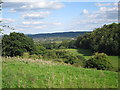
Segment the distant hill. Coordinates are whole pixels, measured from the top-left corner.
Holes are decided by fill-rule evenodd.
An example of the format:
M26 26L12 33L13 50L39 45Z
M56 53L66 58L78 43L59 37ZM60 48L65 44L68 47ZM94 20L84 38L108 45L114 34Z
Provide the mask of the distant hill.
M29 34L26 36L33 38L42 38L55 37L76 37L80 35L84 35L83 34L88 32L84 31L82 32L65 32L55 33L51 33L37 34Z

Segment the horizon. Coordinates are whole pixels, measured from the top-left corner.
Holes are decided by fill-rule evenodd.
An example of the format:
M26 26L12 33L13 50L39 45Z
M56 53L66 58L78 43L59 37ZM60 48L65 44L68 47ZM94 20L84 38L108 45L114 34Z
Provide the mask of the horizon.
M42 34L49 34L62 33L66 33L79 32L93 32L91 31L69 31L67 32L56 32L50 33L52 32L46 33L40 33L32 34L31 35ZM29 34L27 34L29 35L31 34Z
M118 6L117 8L118 3L114 2L60 2L48 1L30 2L15 2L15 0L12 0L13 2L9 2L12 1L10 0L7 2L3 3L2 8L2 16L3 16L0 20L3 21L2 25L7 25L15 29L16 30L12 30L5 28L4 34L8 34L11 32L18 32L26 34L41 34L52 33L71 32L77 32L88 31L92 31L96 28L98 28L105 24L117 23L118 21Z
M68 32L53 32L53 33L35 33L35 34L25 34L25 35L37 35L37 34L56 34L56 33L60 33L61 34L61 33L74 33L74 32L77 33L77 32L92 32L92 31L68 31ZM16 33L20 33L20 32L16 32ZM4 36L0 34L0 36ZM9 35L10 33L9 34L6 34L6 35ZM12 32L11 32L12 33ZM24 34L24 33L23 34ZM5 35L5 34L4 35Z

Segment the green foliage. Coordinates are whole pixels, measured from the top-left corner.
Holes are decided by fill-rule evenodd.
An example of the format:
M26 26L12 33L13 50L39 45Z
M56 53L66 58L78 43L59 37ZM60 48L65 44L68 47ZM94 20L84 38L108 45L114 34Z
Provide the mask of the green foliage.
M56 53L55 54L54 50L48 50L46 54L44 55L46 56L43 55L46 59L47 56L48 59L52 58L51 59L57 58Z
M32 39L26 36L22 33L18 33L15 32L11 33L9 34L11 35L4 35L2 39L2 50L3 48L2 55L5 56L9 56L13 57L14 56L19 56L17 55L22 56L24 52L29 52L30 54L34 54L36 49L35 50L35 46L34 43Z
M40 57L38 55L34 54L32 55L30 55L29 58L34 59L39 59Z
M75 44L77 42L75 40L71 40L69 43L69 48L77 48Z
M95 68L99 70L112 70L113 68L113 67L109 61L108 62L108 58L106 54L102 53L96 53L92 56L91 57L87 62L86 60L86 64L85 67L90 68Z
M80 55L81 57L81 55L87 60L91 59L90 58L93 54L90 50L84 49L79 49L81 48L77 49L63 49L66 50L68 52L69 52L78 56ZM108 57L108 61L112 64L113 68L113 71L118 71L118 62L120 59L118 56L106 56Z
M84 57L79 55L69 54L70 55L65 55L65 59L64 62L67 63L71 64L71 65L84 67L85 63L85 61Z
M2 33L3 29L1 27L0 29L0 33Z
M23 54L22 58L27 59L42 59L42 55L37 55L35 54L31 55L27 52L23 53Z
M63 49L72 48L76 48L75 41L76 40L63 40L65 41L57 42L56 40L56 42L42 43L41 45L45 47L47 49Z
M60 46L60 44L55 42L51 42L49 43L41 44L47 49L58 49Z
M60 46L59 49L67 49L63 46Z
M28 52L24 52L22 57L28 59L29 57L29 53Z
M52 50L48 50L46 54L42 56L46 59L55 59L56 60L57 59L62 59L62 61L68 64L74 65L77 64L79 66L84 67L85 60L83 56L74 54L63 49L54 50L56 49ZM58 60L58 61L59 61L60 60Z
M65 40L69 40L68 41L72 39L69 37L50 37L46 38L40 37L42 38L33 38L33 39L36 45L37 44L43 44L56 43L60 43Z
M41 55L46 54L47 50L46 49L43 45L36 45L36 53L37 55Z
M119 49L120 43L119 44L120 38L119 39L120 34L120 30L117 28L120 26L120 22L119 24L114 23L109 25L104 25L103 27L95 29L93 32L85 34L86 35L80 36L78 37L76 41L76 46L79 48L90 49L94 52L103 52L109 55L117 55L120 53L117 51L120 51Z
M60 47L61 49L70 48L76 48L75 44L75 40L67 40L69 41L66 40L61 42Z
M67 40L63 41L62 42L60 46L62 46L66 48L69 48L69 41L65 41Z

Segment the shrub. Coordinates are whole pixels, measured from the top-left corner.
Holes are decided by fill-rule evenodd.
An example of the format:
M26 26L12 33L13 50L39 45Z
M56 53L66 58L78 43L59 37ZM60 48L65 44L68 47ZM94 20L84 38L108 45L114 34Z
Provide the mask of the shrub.
M57 62L62 63L64 61L60 59L54 59L53 62Z
M65 60L66 58L65 63L74 64L78 62L76 62L78 58L76 56L69 54L70 55L65 55Z
M36 50L35 54L40 55L42 55L46 54L46 48L44 46L40 45L36 45Z
M28 52L24 52L22 57L28 59L29 57L29 53Z
M43 58L42 55L37 55L39 59L42 59Z
M86 60L86 64L85 67L88 68L95 68L99 70L112 70L113 68L113 67L110 62L109 62L106 54L102 53L96 53L92 56L91 57L87 62Z
M46 59L54 59L54 61L62 62L73 65L78 66L84 67L84 64L85 60L83 56L73 54L67 51L62 49L57 49L59 50L49 50L48 49L47 54L43 55L43 58Z
M65 49L65 47L64 46L60 46L59 49Z
M35 59L39 59L39 56L35 54L31 55L30 54L30 58Z
M49 59L53 58L51 59L57 58L56 54L54 50L48 50L46 54L45 53L45 57L47 57L48 59L51 58Z
M70 54L65 56L66 57L64 61L66 63L68 63L75 66L79 66L84 67L85 59L83 56Z
M86 60L83 56L79 55L77 55L77 57L79 61L80 66L85 67Z
M35 54L32 55L31 54L29 58L35 59L39 59L39 56Z

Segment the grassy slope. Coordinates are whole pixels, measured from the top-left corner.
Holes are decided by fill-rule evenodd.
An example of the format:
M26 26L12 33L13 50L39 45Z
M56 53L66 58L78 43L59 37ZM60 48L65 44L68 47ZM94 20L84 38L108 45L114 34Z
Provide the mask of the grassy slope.
M92 69L87 69L75 67L68 65L59 64L46 61L25 60L19 61L22 59L18 59L12 58L14 59L3 59L3 65L2 69L3 69L2 75L3 83L2 81L3 87L4 88L25 88L57 88L117 88L118 86L118 73L116 72L105 71Z
M78 54L84 56L86 60L87 59L88 60L92 54L93 53L88 50L82 49L64 49L68 51L69 51L74 54ZM118 57L119 56L108 56L109 60L115 69L119 68L118 67L118 60L120 60Z

